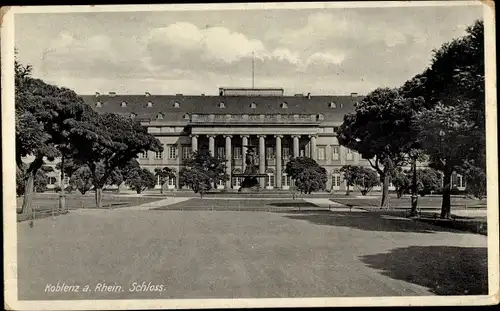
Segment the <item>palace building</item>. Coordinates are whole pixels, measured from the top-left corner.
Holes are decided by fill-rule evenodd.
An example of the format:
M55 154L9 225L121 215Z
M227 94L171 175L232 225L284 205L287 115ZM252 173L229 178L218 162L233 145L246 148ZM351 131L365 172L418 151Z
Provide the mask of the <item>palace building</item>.
M153 172L155 168L170 167L178 174L183 165L184 160L190 156L191 152L200 149L208 149L212 154L226 159L227 170L230 180L217 184L218 189L238 189L242 179L231 175L245 172L245 161L246 145L254 146L257 152L256 163L260 173L267 174L267 178L260 178L261 188L288 190L291 184L291 179L284 171L287 162L291 157L302 156L311 157L326 169L328 175L327 190L342 190L346 188L339 169L345 165L358 165L369 166L368 162L357 153L339 145L336 134L345 114L354 111L355 104L363 98L356 93L343 96L313 96L309 94L296 94L292 96L285 96L283 88L219 88L219 96L193 95L153 95L147 92L142 95L119 95L112 92L106 94L82 95L84 102L100 113L116 113L136 119L161 141L164 147L164 152L151 152L140 154L138 160L141 166L147 168ZM167 182L167 189L179 189L179 179L175 177ZM464 189L465 183L458 174L454 182L459 189ZM56 173L52 175L49 183L60 183ZM157 188L161 187L158 180Z

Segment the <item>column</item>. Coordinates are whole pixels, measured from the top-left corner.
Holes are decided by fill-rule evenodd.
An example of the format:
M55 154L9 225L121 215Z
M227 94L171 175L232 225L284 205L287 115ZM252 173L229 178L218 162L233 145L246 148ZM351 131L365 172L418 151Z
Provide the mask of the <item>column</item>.
M246 169L246 157L248 142L249 136L247 135L243 135L242 138L242 173L244 173Z
M312 159L316 161L317 159L317 153L316 140L316 136L312 135L310 137L310 155Z
M265 135L259 135L259 173L261 174L265 174ZM265 188L265 182L266 182L265 178L259 178L260 182L260 186L261 188Z
M281 135L275 135L276 141L276 174L275 183L277 188L280 189L282 188L282 182L281 184L282 178L282 147L281 140L283 136Z
M177 168L175 173L176 175L176 189L180 189L180 184L179 180L178 171L179 173L184 160L183 157L183 150L182 145L180 139L177 142L177 147L178 163Z
M299 136L297 135L293 135L293 157L298 157L299 155Z
M192 151L193 153L197 151L198 149L198 135L191 135Z
M215 135L208 135L209 143L209 150L211 154L211 156L215 157Z
M231 150L232 152L231 141L232 135L224 135L225 139L225 147L226 161L227 159L226 166L226 173L228 174L229 178L230 179L226 181L226 189L230 189L231 188L231 184L232 162L232 157Z

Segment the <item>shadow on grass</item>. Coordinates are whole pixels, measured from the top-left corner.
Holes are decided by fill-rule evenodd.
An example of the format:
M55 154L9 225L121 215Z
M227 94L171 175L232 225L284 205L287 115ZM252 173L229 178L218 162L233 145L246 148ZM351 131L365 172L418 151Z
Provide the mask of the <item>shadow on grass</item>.
M319 213L304 213L300 211L296 211L297 215L293 215L283 216L290 219L299 220L305 220L318 225L322 225L348 227L369 231L400 232L433 233L440 231L451 232L461 232L458 230L441 227L401 217L365 212L335 212L335 211Z
M303 202L298 201L300 202L274 202L266 205L270 206L281 207L288 207L292 208L297 207L295 208L308 207L318 207L318 206L312 203L308 202Z
M363 256L359 258L369 267L380 270L382 275L412 283L429 288L435 295L488 295L487 264L487 249L449 246L411 246L404 248L397 248L388 253Z

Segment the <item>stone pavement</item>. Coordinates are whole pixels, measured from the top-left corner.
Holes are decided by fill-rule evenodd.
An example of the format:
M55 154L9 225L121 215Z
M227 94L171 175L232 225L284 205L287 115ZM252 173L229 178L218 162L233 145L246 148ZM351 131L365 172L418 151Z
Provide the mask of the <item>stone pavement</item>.
M330 201L329 199L323 198L303 198L303 200L316 205L319 207L331 209L335 211L343 212L347 211L358 212L367 212L366 210L358 208L352 207L354 208L349 208L349 207L343 204L336 202Z

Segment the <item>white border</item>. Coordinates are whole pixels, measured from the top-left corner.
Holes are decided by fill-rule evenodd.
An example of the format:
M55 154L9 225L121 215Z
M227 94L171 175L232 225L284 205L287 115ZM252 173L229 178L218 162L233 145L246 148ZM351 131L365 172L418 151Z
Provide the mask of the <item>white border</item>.
M2 66L2 155L4 223L4 270L5 298L4 305L6 309L25 310L75 310L126 309L135 308L148 309L227 308L298 307L309 306L313 307L332 306L406 306L485 305L499 303L499 248L498 239L499 235L498 212L498 178L496 82L494 3L490 1L484 4L476 1L462 1L402 2L369 2L283 3L215 4L136 5L90 6L72 6L18 7L2 8L1 56ZM276 9L350 8L427 6L454 6L456 5L483 5L484 13L486 60L485 66L486 90L487 157L488 185L488 261L489 295L477 296L366 297L362 298L297 298L263 299L209 299L141 300L93 300L49 301L17 301L17 235L15 183L6 181L15 179L15 155L13 146L15 146L14 105L14 14L23 13L107 12L210 10Z

